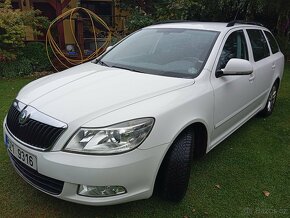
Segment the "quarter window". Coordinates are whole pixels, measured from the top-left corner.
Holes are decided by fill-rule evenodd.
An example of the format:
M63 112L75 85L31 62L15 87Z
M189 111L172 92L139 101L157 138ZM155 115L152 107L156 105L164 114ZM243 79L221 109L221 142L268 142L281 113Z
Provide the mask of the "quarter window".
M253 52L254 59L256 62L260 60L269 56L270 54L269 48L265 37L261 30L252 29L248 29L247 32L249 36Z
M225 68L226 65L230 59L235 58L244 59L248 60L248 54L247 45L244 34L243 30L239 30L232 33L231 33L226 41L220 57L217 69L219 70Z
M267 31L264 31L265 34L267 38L271 48L273 54L277 53L279 51L279 47L276 40L275 39L271 33Z

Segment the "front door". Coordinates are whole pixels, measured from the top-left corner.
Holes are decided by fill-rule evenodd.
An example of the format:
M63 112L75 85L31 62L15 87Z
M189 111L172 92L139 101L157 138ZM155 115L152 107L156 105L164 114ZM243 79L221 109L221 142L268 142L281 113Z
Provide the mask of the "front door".
M255 97L254 92L255 77L254 73L247 75L224 76L217 79L213 72L211 81L214 91L215 98L214 119L214 129L212 137L212 147L218 143L227 135L233 131L254 112L255 108L254 107L253 101ZM223 69L231 58L236 58L249 60L249 53L248 51L250 48L246 40L244 31L242 29L229 32L225 38L223 46L219 56L219 60L217 64L216 70Z

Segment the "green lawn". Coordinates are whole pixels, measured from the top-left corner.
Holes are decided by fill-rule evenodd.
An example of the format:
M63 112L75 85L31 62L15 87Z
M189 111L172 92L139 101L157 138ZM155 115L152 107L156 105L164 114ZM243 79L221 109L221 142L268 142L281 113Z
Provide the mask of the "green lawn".
M272 116L267 119L256 117L251 120L203 158L194 162L188 191L184 200L178 204L167 202L155 196L149 199L115 206L100 207L84 206L63 201L49 196L35 189L23 181L15 172L11 165L4 146L2 133L0 137L0 185L1 189L0 200L0 217L133 217L251 217L290 217L290 64L287 64L285 71L275 110ZM11 80L0 80L0 120L2 121L12 101L21 87L28 83L32 79L15 79ZM263 191L271 192L268 197L264 196ZM219 185L220 189L215 186Z

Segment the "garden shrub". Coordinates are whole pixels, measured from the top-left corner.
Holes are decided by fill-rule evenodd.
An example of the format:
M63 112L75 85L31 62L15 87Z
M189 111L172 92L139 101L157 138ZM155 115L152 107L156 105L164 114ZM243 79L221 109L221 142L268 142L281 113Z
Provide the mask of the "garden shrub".
M17 58L17 55L20 48L24 47L25 43L26 30L31 29L35 35L42 35L43 30L47 29L49 22L47 17L41 16L41 11L37 10L27 10L13 9L11 4L11 0L0 1L0 61L11 61Z
M126 23L126 25L128 28L129 32L133 32L137 30L150 25L154 23L154 20L150 14L147 14L139 8L138 7L134 9L136 10L132 10L130 14L129 18Z
M0 77L9 77L22 76L30 74L34 71L40 71L49 68L49 62L47 59L44 45L40 43L33 43L25 45L25 33L27 29L31 29L35 35L42 35L41 31L47 28L49 23L47 17L40 16L42 11L36 10L26 10L12 9L11 0L5 0L0 2Z
M27 43L25 47L21 49L21 52L22 54L17 55L27 59L30 60L33 70L38 72L40 71L49 70L51 69L51 65L47 56L46 47L44 43L38 42L29 42L31 43ZM51 53L50 50L49 53Z
M15 60L11 61L0 62L0 77L12 77L23 76L31 74L33 72L33 68L29 59L22 57L19 58Z
M44 43L36 42L31 42L26 44L23 48L19 49L16 60L10 60L0 61L0 77L12 77L25 76L30 74L34 72L44 71L48 71L52 69L51 65L48 59L45 45ZM49 51L49 55L51 53L50 49Z

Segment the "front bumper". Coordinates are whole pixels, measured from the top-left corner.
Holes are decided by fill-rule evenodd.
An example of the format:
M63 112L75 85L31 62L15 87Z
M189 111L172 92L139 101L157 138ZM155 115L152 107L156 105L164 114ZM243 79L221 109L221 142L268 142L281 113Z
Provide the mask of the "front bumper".
M104 156L88 155L79 154L60 151L42 152L27 147L18 142L9 132L3 124L4 136L7 135L12 142L20 148L37 157L37 172L45 177L47 177L64 182L62 190L59 195L52 194L40 188L31 182L18 170L16 170L20 175L24 179L33 186L46 193L61 199L73 202L90 205L110 205L123 203L131 201L149 198L153 192L155 180L159 167L167 149L168 144L157 146L146 150L136 149L127 153L116 155L108 155ZM125 187L128 192L124 194L110 197L88 197L77 195L79 184L94 186L105 186L116 185ZM13 158L10 158L14 166Z

